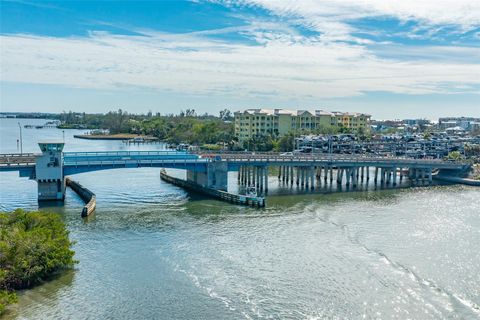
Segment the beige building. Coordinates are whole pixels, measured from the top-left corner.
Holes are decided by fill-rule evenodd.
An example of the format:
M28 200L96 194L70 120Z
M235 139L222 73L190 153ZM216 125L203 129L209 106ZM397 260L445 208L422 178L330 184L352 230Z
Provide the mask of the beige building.
M340 127L350 128L356 130L360 128L368 129L371 115L360 113L329 112L321 110L296 110L296 111L281 109L246 109L248 110L235 112L235 134L239 141L244 141L249 139L256 134L263 135L269 134L278 137L286 134L292 131L303 130L307 131L322 127Z

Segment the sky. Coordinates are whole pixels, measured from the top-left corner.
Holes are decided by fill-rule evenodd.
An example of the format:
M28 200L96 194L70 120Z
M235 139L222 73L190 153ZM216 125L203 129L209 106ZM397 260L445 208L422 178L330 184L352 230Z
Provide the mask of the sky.
M0 112L47 112L76 111L97 113L120 109L136 113L154 112L177 113L188 108L213 114L225 108L233 111L249 108L322 109L329 111L351 111L368 113L378 119L428 118L433 120L442 116L480 116L480 0L307 0L117 1L62 1L0 0Z

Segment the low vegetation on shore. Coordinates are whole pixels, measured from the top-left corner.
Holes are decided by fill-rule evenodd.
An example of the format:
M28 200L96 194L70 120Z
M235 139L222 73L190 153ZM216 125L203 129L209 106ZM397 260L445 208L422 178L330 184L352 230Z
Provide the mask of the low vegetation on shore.
M76 262L73 257L75 252L71 249L73 243L69 239L68 232L65 225L57 214L41 212L27 212L20 209L9 213L0 213L0 315L4 312L7 305L16 302L15 290L30 288L46 280L57 272L73 267Z

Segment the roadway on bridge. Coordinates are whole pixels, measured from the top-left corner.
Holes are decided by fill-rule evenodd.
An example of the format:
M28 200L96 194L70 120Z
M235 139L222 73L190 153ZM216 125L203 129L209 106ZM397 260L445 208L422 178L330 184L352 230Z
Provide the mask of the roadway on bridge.
M111 151L107 152L67 152L63 154L65 167L96 166L106 166L110 165L126 167L130 166L160 166L164 164L204 164L211 161L218 160L225 161L234 166L247 165L300 165L334 163L345 165L370 165L375 166L389 165L423 167L433 167L439 169L447 169L458 170L464 168L466 164L460 162L446 161L438 159L414 159L398 157L383 157L363 155L294 154L242 152L214 153L193 153L170 151ZM34 168L36 154L28 153L26 154L0 154L0 170L7 171L25 168Z

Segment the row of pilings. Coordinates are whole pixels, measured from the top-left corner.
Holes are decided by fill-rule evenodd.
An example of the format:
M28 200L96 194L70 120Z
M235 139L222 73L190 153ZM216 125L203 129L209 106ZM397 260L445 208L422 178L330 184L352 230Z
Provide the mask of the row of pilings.
M369 184L371 178L375 185L380 184L384 186L395 186L408 177L412 185L428 185L432 183L432 168L418 168L384 167L354 166L343 167L326 165L324 166L290 166L278 166L276 171L278 174L278 180L285 184L295 185L304 188L314 189L315 187L328 186L333 184L350 186L355 188L359 185ZM240 166L238 173L238 181L240 185L249 186L255 186L260 191L268 192L268 166Z
M268 176L269 172L267 166L240 166L238 173L238 181L240 185L252 186L256 186L259 191L263 191L268 192Z

